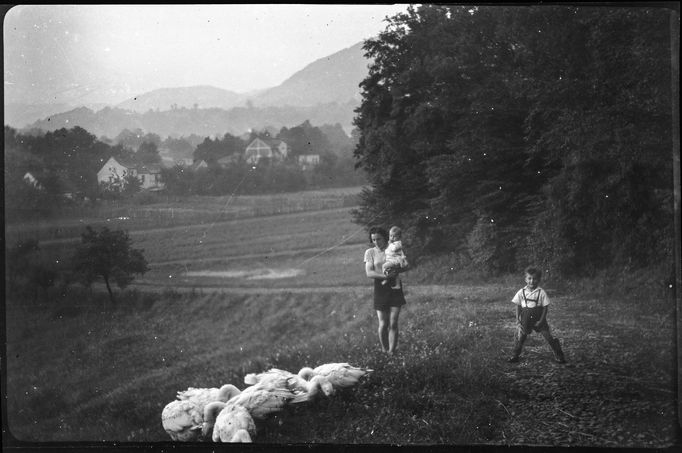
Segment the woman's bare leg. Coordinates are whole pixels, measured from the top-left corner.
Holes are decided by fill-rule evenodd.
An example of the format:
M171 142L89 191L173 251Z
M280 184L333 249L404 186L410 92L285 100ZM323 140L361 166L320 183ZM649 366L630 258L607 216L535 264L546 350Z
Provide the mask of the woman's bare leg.
M397 348L398 342L399 331L398 324L399 315L402 307L391 307L390 316L389 326L388 331L388 353L393 354Z
M383 311L377 310L377 314L379 323L378 328L378 333L381 347L384 352L389 352L389 325L390 313L387 311Z

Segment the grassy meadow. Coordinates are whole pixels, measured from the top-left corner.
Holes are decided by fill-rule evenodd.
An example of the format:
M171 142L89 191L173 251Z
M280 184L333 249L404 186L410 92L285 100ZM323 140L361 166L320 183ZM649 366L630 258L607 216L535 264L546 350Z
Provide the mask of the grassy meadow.
M6 407L8 432L18 440L37 443L68 442L167 443L170 439L161 427L161 411L178 390L232 383L243 389L243 375L276 367L292 371L329 362L346 362L375 370L357 387L309 404L299 405L258 424L257 444L539 445L666 448L678 442L675 403L674 304L662 296L643 303L614 295L591 292L578 293L545 284L552 302L548 319L555 335L562 340L569 364L553 364L549 348L537 333L529 338L520 364L507 364L514 328L511 296L524 282L517 276L487 281L429 279L428 261L405 276L407 304L401 314L399 353L391 358L381 353L376 336L376 315L371 308L371 284L364 276L362 254L368 246L365 230L349 220L353 189L299 194L280 198L280 212L268 211L272 197L236 197L229 202L252 206L241 217L225 218L211 209L227 204L228 199L187 200L185 208L194 212L174 224L126 223L135 247L143 249L152 269L111 303L101 288L72 287L40 297L35 304L16 295L6 297ZM73 247L78 228L56 239L45 224L23 225L21 232L40 238L43 251L64 259ZM92 214L68 221L89 224L102 213ZM137 219L138 205L116 216Z

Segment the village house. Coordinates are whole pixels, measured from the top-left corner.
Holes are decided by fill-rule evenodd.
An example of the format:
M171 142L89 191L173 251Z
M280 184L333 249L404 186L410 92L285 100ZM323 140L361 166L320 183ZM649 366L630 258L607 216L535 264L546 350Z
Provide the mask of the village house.
M309 154L307 155L298 155L298 163L300 167L304 170L309 170L320 164L320 158L319 154Z
M234 153L234 154L222 157L218 159L217 159L216 163L222 168L226 168L239 162L241 155L238 153Z
M274 139L264 139L256 138L247 146L244 155L246 162L250 164L257 164L260 160L264 158L268 159L272 162L280 162L287 158L289 149L286 143L280 140Z
M187 167L191 167L193 164L193 159L191 158L175 158L174 162L176 166Z
M88 200L85 196L69 178L65 171L59 171L55 174L52 175L38 171L28 171L23 177L24 182L38 190L42 191L46 190L45 185L40 181L52 180L56 188L50 190L57 190L57 194L63 198L71 200L83 199Z
M129 175L137 177L141 184L141 189L150 190L158 190L163 188L163 184L161 180L161 170L159 165L153 164L144 165L136 163L123 159L111 157L97 173L97 180L99 185L105 185L111 190L122 190L125 185L125 178Z
M194 163L191 168L192 168L193 171L196 171L204 169L208 169L208 165L205 160L202 159Z
M43 190L43 186L42 185L38 180L31 172L27 172L23 177L23 180L28 184L39 190Z
M163 189L164 185L162 181L161 168L158 164L146 164L138 167L137 176L141 183L141 189L153 191Z

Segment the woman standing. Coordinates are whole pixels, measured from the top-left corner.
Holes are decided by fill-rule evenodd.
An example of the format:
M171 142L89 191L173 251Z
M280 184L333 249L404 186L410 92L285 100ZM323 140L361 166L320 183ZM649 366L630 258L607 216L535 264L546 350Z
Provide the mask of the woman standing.
M385 275L382 271L382 267L385 261L385 250L388 244L388 234L386 230L380 227L372 227L369 232L369 238L374 247L367 249L364 256L365 268L367 277L374 280L373 305L377 313L379 323L378 330L380 343L383 351L393 355L398 345L398 321L401 308L406 302L404 296L401 281L398 288L394 288L389 285L383 285L382 281L396 276L400 272L408 271L409 267L395 268Z

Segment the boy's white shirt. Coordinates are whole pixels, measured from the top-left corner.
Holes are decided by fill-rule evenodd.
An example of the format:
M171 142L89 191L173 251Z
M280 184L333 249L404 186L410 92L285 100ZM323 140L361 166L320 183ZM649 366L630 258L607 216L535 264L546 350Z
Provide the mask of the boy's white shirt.
M538 302L538 306L547 306L550 302L548 297L545 291L541 287L537 287L531 291L528 287L524 287L517 292L511 301L515 304L525 308L532 308L537 307L535 303L529 300L527 306L524 297L524 291L525 293L525 298L534 300L537 298Z

